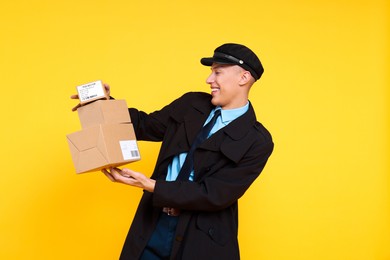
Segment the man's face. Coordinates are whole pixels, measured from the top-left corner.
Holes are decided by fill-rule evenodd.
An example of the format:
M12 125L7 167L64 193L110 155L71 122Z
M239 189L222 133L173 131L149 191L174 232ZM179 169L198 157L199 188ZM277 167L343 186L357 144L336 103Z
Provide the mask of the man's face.
M210 85L211 89L212 101L211 101L213 105L222 107L222 109L230 109L237 108L242 106L242 89L239 83L241 79L242 74L244 71L242 68L236 65L225 65L214 63L211 67L211 72L210 76L206 79L206 83Z

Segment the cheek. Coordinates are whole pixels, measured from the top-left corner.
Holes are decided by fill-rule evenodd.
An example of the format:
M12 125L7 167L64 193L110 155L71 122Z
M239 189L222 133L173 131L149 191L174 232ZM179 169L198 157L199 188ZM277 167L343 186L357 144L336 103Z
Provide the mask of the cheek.
M230 83L232 82L226 82L223 86L222 88L221 86L221 93L225 94L223 95L229 95L227 96L234 95L236 91L235 90L234 86Z

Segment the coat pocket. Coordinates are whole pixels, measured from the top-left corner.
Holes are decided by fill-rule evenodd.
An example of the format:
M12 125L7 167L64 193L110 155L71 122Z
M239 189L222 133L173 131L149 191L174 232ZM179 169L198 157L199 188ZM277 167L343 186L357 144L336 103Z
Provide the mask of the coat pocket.
M232 233L228 226L222 218L220 218L218 214L214 213L202 213L197 216L197 218L196 225L198 229L205 233L212 240L216 243L222 246L223 246L230 240L228 239L232 239Z

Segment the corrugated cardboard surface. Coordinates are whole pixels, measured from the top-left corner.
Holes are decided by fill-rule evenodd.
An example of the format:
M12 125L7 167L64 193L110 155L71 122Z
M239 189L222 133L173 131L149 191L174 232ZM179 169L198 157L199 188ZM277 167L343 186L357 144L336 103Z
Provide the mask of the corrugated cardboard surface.
M80 131L67 135L68 142L76 172L77 173L81 173L100 170L104 168L115 167L123 165L132 162L140 160L139 151L136 145L136 140L134 130L132 124L101 124L89 127ZM135 144L130 152L128 147L121 147L121 142Z
M81 107L77 109L80 122L83 129L100 124L115 123L130 123L131 121L126 101L124 100L99 100Z

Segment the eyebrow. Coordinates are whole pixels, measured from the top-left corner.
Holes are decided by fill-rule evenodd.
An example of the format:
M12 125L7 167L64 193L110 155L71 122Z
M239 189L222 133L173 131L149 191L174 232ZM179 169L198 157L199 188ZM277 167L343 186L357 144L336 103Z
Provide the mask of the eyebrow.
M212 65L211 68L211 70L225 67L230 66L227 64L215 64L217 65Z

